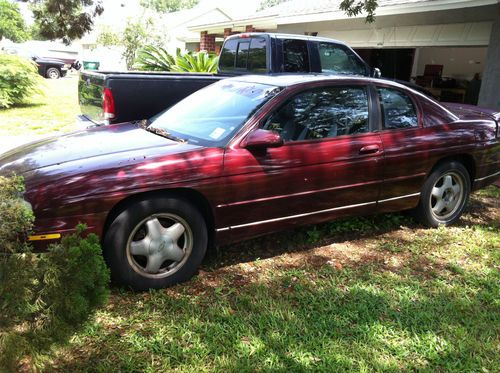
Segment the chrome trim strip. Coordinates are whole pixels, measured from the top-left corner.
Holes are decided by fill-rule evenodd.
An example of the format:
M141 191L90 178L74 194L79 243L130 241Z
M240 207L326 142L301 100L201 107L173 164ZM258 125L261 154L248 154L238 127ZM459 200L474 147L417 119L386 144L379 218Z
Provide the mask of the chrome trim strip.
M474 182L478 181L482 181L486 179L500 175L500 171L499 171L495 173L484 177L475 179Z
M323 213L352 208L370 205L377 204L374 200L373 202L362 203L358 204L343 206L322 210L312 212L277 218L260 221L249 223L221 228L216 230L217 232L224 231L231 229L235 229L258 225L275 222L302 217Z
M380 203L392 201L401 199L413 197L418 196L422 193L419 192L417 193L415 193L407 195L396 197L381 200L377 201Z
M280 199L294 197L302 196L319 193L345 189L376 184L380 184L384 181L380 180L372 181L354 184L338 186L321 189L311 190L283 195L278 195L267 197L260 198L252 200L248 200L233 202L225 204L220 204L215 207L217 208L228 207L247 204L263 202Z

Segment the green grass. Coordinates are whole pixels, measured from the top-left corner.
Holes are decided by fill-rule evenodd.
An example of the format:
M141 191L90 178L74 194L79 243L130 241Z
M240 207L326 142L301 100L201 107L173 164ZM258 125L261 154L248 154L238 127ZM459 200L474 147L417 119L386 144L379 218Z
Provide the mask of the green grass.
M138 294L115 288L110 302L83 331L76 334L69 344L35 360L38 367L48 371L161 371L166 370L194 372L315 371L352 371L499 372L500 326L500 233L498 189L491 187L473 196L469 210L459 225L447 228L423 229L407 216L396 214L350 219L273 235L223 248L206 261L200 274L192 281L164 290Z
M44 94L33 97L29 102L23 105L7 109L0 109L0 137L5 136L27 136L47 134L57 132L67 132L75 129L76 117L80 112L77 95L77 76L72 74L67 77L55 80L45 79L44 84L41 88Z

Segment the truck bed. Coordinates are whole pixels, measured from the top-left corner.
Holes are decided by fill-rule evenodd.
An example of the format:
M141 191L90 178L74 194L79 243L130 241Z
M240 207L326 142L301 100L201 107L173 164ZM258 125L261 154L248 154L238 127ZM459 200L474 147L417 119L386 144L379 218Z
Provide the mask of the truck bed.
M80 72L79 83L79 101L83 115L95 123L103 123L111 118L106 118L103 107L103 89L107 89L111 92L114 103L117 109L111 121L115 123L138 119L149 118L171 106L190 94L223 78L223 76L206 73L181 73L159 72L108 72L104 71L94 72Z

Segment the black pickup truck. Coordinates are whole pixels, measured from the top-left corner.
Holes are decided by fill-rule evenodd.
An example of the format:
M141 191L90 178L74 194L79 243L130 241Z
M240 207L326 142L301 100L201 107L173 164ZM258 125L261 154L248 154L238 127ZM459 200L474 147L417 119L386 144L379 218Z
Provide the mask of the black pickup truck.
M115 123L148 118L171 106L190 94L210 84L227 77L245 74L306 73L342 74L368 76L377 75L376 69L372 72L367 64L348 46L340 41L324 38L295 35L264 33L245 33L231 36L225 40L219 57L218 74L198 73L112 72L101 71L97 72L81 72L79 82L79 100L84 120L90 120L95 123Z

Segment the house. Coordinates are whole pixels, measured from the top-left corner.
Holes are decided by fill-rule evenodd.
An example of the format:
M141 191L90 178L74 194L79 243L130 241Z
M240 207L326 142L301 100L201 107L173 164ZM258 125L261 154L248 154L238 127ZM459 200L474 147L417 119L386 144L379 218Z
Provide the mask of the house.
M500 0L378 0L375 23L366 23L363 15L351 18L338 8L342 0L289 0L278 5L239 19L211 21L200 18L198 24L191 23L188 30L199 34L200 49L216 51L217 40L238 32L261 31L312 35L339 39L351 45L369 65L380 68L384 77L413 81L425 85L444 100L463 101L466 97L468 82L478 73L483 76L479 100L479 104L500 109L500 90L496 89L500 84Z

